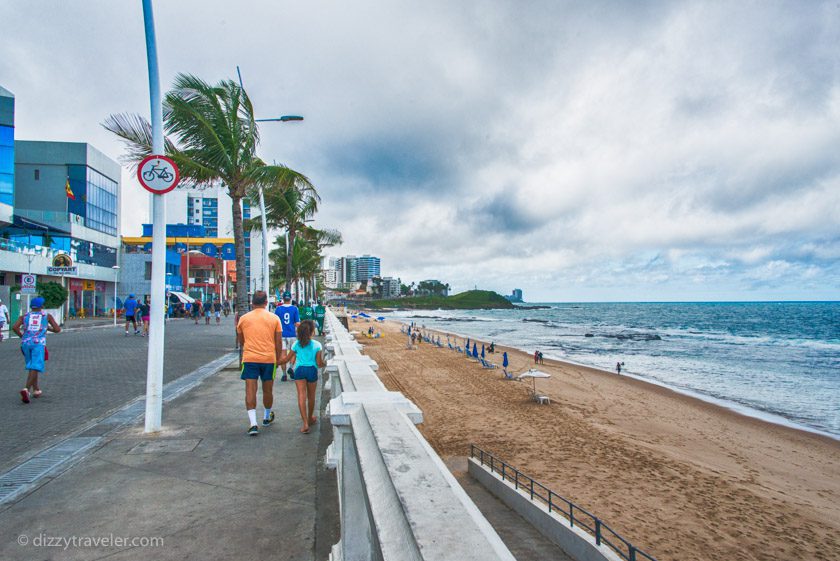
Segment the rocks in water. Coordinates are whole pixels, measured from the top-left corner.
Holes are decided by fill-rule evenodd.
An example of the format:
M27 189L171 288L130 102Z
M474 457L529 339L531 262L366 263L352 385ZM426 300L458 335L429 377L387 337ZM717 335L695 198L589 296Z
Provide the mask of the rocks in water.
M588 338L594 337L594 334L590 333L586 333L584 336Z

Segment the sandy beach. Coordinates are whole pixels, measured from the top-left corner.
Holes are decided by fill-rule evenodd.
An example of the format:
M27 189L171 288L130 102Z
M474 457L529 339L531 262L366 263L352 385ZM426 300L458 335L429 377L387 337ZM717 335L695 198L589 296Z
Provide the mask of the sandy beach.
M553 377L537 380L538 392L550 396L551 405L536 405L530 398L530 382L505 381L500 370L488 370L449 349L422 344L415 350L409 350L396 322L374 323L350 320L351 331L365 331L372 325L385 334L380 340L356 336L365 346L364 352L379 363L379 374L387 388L402 392L423 410L425 421L419 428L443 458L468 455L470 443L480 446L604 519L612 528L661 561L698 559L711 560L840 559L840 441L755 419L649 383L590 368L546 359L541 368ZM499 345L489 360L501 366L503 350L509 352L510 370L519 374L533 366L533 356Z

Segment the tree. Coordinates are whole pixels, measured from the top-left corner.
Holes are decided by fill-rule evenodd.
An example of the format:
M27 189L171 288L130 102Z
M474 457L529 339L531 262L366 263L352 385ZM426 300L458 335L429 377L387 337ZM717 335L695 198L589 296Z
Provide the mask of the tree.
M293 252L296 247L295 241L299 232L306 226L306 222L312 219L317 211L320 198L312 184L304 176L286 176L279 174L272 176L267 176L263 184L266 212L266 222L269 227L286 229L288 239L288 244ZM290 291L293 277L292 264L294 259L284 259L285 265L285 290ZM258 216L252 219L255 224L261 218Z
M237 310L248 310L245 256L244 229L242 215L242 200L258 183L271 184L281 181L289 183L308 182L304 176L283 166L269 166L256 156L259 134L251 101L244 89L232 80L224 80L213 86L193 75L179 74L163 102L163 113L165 133L165 152L179 166L182 186L195 187L223 184L232 200L232 208L237 271L236 296ZM128 150L124 160L135 166L147 155L151 153L151 128L147 120L135 114L116 114L108 117L102 125L126 142Z

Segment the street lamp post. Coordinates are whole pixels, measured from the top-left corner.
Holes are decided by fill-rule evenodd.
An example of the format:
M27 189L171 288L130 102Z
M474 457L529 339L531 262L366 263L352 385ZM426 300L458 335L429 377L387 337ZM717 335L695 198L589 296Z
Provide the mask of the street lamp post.
M120 267L119 265L115 265L111 267L114 271L114 306L113 310L114 322L114 327L118 326L117 325L117 278Z
M266 212L264 198L264 193L262 185L258 185L258 189L261 218L262 240L262 288L267 294L269 290L268 242L268 235L266 217ZM297 115L285 115L277 118L255 119L255 122L279 122L304 121L304 117ZM244 90L243 82L239 66L237 64L237 73L240 83L240 87Z
M164 195L154 194L152 200L153 235L151 289L151 317L148 349L146 399L145 406L145 433L161 431L162 411L162 397L164 354L164 313L165 287L166 211ZM145 33L149 83L152 142L152 154L165 154L159 73L152 0L143 0L144 29Z

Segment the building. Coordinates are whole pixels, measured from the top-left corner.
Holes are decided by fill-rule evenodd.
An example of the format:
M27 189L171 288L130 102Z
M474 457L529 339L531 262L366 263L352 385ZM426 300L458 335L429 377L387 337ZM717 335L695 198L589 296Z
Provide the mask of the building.
M363 255L359 257L352 255L336 259L335 269L338 283L354 283L367 281L380 276L380 258L368 255Z
M13 94L0 86L0 227L12 223L14 202L14 174L15 170L14 147L14 121L15 99Z
M234 236L232 202L224 185L220 184L211 187L186 189L177 188L167 195L167 224L183 224L203 227L206 237L232 240ZM245 231L245 281L250 292L262 287L262 233L259 229L253 232ZM242 204L243 221L251 218L251 205L247 199L243 199ZM276 235L269 231L269 252L277 246L273 243Z
M400 296L401 292L401 283L400 279L396 279L392 277L382 277L382 298L395 298Z
M513 303L519 303L523 302L523 293L521 289L514 288L511 295L504 296L507 300Z
M357 276L355 280L360 281L366 281L380 276L380 258L368 255L363 255L360 257L356 258L356 274Z
M205 299L212 295L223 300L233 298L236 279L235 248L233 238L209 237L203 225L166 224L166 289L170 291L185 292L194 298ZM149 294L151 274L152 224L144 224L142 237L124 237L120 263L126 262L126 269L121 276L120 294Z
M72 315L98 316L110 314L115 305L114 294L119 236L119 222L121 167L86 142L13 141L14 168L12 217L0 229L0 286L19 285L23 273L37 274L39 282L54 281L63 284L70 292L63 312ZM5 109L1 112L5 123L9 122L8 96L3 95ZM59 274L54 267L54 261L72 265ZM22 301L16 297L12 303L13 313L19 310ZM3 125L4 138L13 133L13 126ZM4 183L2 200L8 200L8 186ZM4 144L3 157L7 159L11 153ZM3 172L3 180L7 181L8 173Z

